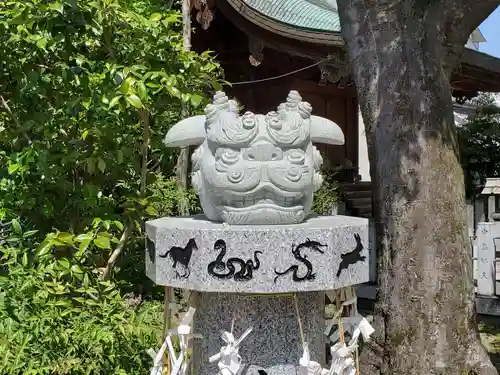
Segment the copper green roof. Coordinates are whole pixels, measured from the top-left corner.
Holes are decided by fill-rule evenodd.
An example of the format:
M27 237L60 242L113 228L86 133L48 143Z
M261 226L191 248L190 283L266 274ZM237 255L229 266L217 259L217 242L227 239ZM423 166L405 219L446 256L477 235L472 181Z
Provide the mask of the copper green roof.
M340 32L340 24L337 9L336 0L243 0L244 3L256 11L269 18L287 25L308 30L312 30L326 32Z

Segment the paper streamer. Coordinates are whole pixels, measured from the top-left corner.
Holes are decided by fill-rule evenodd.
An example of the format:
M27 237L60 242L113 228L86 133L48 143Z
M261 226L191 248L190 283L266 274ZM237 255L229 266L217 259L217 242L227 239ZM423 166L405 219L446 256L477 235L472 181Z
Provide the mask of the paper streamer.
M232 332L224 331L221 336L226 345L222 347L218 353L209 358L209 362L212 363L218 361L219 375L238 375L242 368L242 359L239 353L239 347L243 340L251 333L253 328L249 327L237 341Z
M154 357L154 363L150 373L150 375L161 375L163 370L163 363L162 361L165 351L168 350L168 358L170 362L170 375L185 375L187 371L189 363L187 359L187 352L189 348L190 339L195 338L202 338L201 335L192 333L192 321L196 310L191 306L182 318L177 328L168 331L165 339L160 349ZM172 343L172 335L177 335L179 338L180 349L179 354L176 353ZM147 353L151 356L154 356L154 351L150 348Z

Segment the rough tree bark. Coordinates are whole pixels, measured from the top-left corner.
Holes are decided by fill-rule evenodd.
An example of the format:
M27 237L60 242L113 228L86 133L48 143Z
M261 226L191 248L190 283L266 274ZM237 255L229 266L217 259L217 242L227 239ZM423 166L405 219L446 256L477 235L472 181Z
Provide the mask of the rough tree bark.
M377 335L363 362L363 375L380 374L451 374L497 374L479 340L475 319L471 250L468 244L466 229L463 175L458 157L449 80L469 35L499 4L500 0L338 0L342 31L350 56L351 66L367 134L374 194L377 233L378 289L375 316Z

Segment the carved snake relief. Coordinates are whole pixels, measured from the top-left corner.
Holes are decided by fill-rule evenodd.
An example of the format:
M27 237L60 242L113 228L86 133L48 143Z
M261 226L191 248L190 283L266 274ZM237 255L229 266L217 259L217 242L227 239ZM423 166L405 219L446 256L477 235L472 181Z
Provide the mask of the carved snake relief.
M298 275L299 265L295 264L290 267L286 270L280 273L276 268L275 271L276 275L274 282L276 283L278 277L283 276L289 273L289 272L293 272L292 278L294 282L299 282L309 280L315 280L316 275L313 271L313 267L311 262L307 259L307 255L301 255L301 249L312 249L322 254L325 252L321 248L328 246L317 241L312 241L308 238L305 242L296 246L292 243L292 253L295 259L296 259L306 266L307 270L306 274L300 278Z
M253 277L253 270L257 270L260 266L260 262L256 254L264 254L260 251L254 251L254 261L250 259L245 262L244 260L235 257L229 258L226 262L222 261L226 254L226 244L224 240L217 240L214 245L214 250L219 251L219 253L215 261L208 264L207 271L212 276L221 279L228 279L232 278L236 281L250 281ZM236 273L236 266L239 266L239 271ZM227 272L223 272L227 270Z

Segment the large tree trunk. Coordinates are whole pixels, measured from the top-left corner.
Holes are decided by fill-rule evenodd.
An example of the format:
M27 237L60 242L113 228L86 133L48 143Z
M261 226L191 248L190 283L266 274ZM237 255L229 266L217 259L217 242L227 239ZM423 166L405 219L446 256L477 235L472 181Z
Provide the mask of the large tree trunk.
M406 1L338 0L342 29L348 48L368 140L372 180L375 186L374 197L377 235L378 289L375 317L377 336L365 363L365 374L454 374L497 374L479 340L475 320L471 249L467 238L463 175L458 156L449 79L451 71L469 34L482 19L460 24L464 17L461 1ZM483 18L495 8L491 4L489 9L480 9L485 15L469 14L471 18Z

